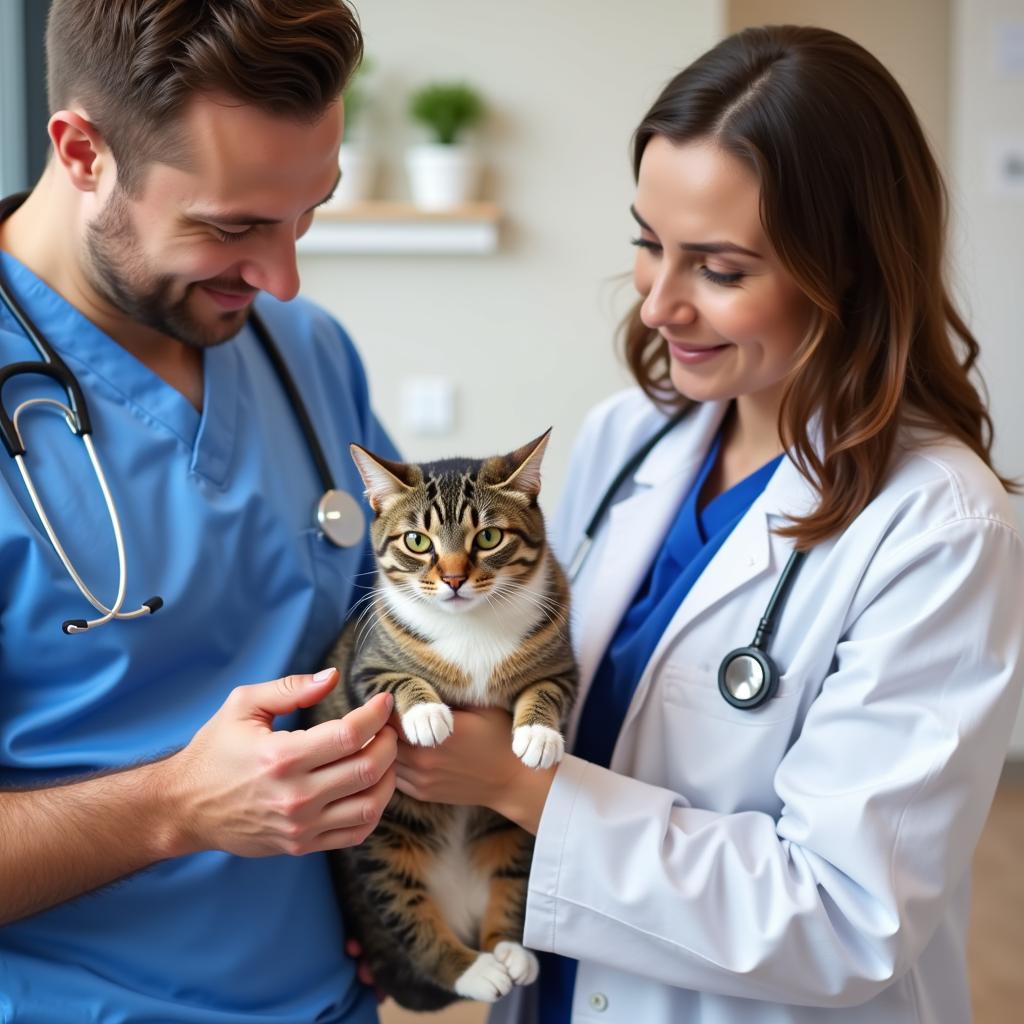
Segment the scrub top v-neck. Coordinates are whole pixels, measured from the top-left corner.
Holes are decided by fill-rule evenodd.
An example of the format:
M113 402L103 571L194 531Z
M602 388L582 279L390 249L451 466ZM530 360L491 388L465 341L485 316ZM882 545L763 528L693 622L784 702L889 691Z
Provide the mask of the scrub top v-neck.
M6 284L82 384L89 403L95 446L120 514L127 557L127 608L158 594L165 602L158 614L66 637L60 623L89 613L89 607L65 572L40 525L13 460L0 456L0 787L42 784L152 759L187 743L236 686L319 668L372 564L368 548L336 549L320 535L313 518L321 482L286 395L251 329L203 353L204 397L202 413L8 254L0 254ZM246 859L212 852L161 863L112 887L0 929L0 1019L77 1020L49 1008L47 992L92 1020L119 1013L133 1019L240 1022L271 1006L262 1022L375 1020L375 1009L353 977L323 857ZM339 486L357 496L364 489L347 451L352 440L390 459L398 455L373 414L361 363L348 337L328 315L302 300L283 304L261 295L256 306L290 367ZM83 447L59 415L30 409L22 419L29 468L55 529L88 586L109 603L117 589L117 554L104 502ZM8 312L0 306L0 363L38 360L38 354ZM12 379L2 395L8 410L35 396L65 397L51 381L35 376Z

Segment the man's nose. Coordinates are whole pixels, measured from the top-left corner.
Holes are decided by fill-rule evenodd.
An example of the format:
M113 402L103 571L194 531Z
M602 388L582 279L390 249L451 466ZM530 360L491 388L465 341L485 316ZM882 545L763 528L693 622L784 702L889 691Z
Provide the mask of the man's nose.
M251 286L267 292L280 301L289 301L297 296L300 285L300 279L298 271L295 239L286 237L276 242L272 248L268 248L260 257L249 261L242 267L241 276Z

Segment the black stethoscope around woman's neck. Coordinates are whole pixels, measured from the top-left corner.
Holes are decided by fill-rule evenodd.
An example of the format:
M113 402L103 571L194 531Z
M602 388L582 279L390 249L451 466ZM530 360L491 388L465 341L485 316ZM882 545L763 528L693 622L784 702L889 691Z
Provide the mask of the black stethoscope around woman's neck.
M156 595L134 610L122 611L127 585L126 557L119 515L91 438L92 429L87 403L78 380L11 293L0 270L0 298L38 352L41 360L17 362L0 367L0 439L19 469L37 515L63 566L85 599L100 613L99 618L66 620L61 627L66 634L79 633L117 619L132 619L155 613L165 602ZM118 591L110 607L96 597L82 579L64 549L48 517L24 459L26 450L18 422L26 410L50 407L61 413L72 433L82 438L105 502L114 535L118 561ZM337 547L354 547L365 535L365 518L361 506L351 494L337 488L328 463L306 407L291 374L263 321L252 311L248 319L293 409L324 489L315 507L314 521L325 537ZM40 397L23 400L10 416L3 403L3 385L15 377L29 374L50 377L66 390L67 404L54 398ZM0 223L13 212L26 197L23 193L0 200Z
M754 637L750 645L733 650L724 657L719 667L718 682L721 695L732 706L742 710L754 710L772 698L778 689L781 672L768 653L768 643L807 552L794 550L790 555L757 627ZM607 515L620 489L661 441L696 407L696 403L690 403L666 421L623 465L603 494L585 529L569 566L568 575L575 582L593 544L598 528Z

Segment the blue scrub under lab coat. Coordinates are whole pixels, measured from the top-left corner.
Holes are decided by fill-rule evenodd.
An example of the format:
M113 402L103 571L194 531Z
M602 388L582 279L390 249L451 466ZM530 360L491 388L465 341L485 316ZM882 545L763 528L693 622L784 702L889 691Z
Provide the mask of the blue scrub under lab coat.
M312 517L322 484L287 398L251 329L204 353L204 400L202 413L6 253L0 255L6 283L82 384L92 416L94 442L121 516L128 568L126 610L157 594L165 602L158 614L66 637L61 622L94 614L66 573L36 517L15 463L0 452L0 788L45 783L146 760L186 744L235 686L317 669L369 577L369 548L336 549L319 534ZM374 1021L376 1000L354 979L323 856L246 859L212 851L155 865L123 882L0 929L0 1020L43 1022L164 1020L218 1022ZM363 368L347 335L327 314L300 300L283 304L261 295L256 306L294 375L339 486L358 496L363 487L347 450L353 440L389 458L397 455L371 410ZM88 586L109 605L117 590L117 561L112 529L85 450L58 414L32 409L22 419L29 468L59 537ZM39 358L5 307L0 306L0 363ZM5 407L13 411L27 396L65 396L49 379L18 377L4 388Z

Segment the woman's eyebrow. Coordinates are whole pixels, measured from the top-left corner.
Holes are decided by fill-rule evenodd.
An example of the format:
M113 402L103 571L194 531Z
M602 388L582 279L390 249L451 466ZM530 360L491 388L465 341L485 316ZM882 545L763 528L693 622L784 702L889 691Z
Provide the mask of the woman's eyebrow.
M679 247L684 251L713 254L728 253L736 253L761 259L760 254L730 242L718 241L705 243L680 243ZM630 205L630 212L640 227L654 234L655 233L637 211L634 205Z

